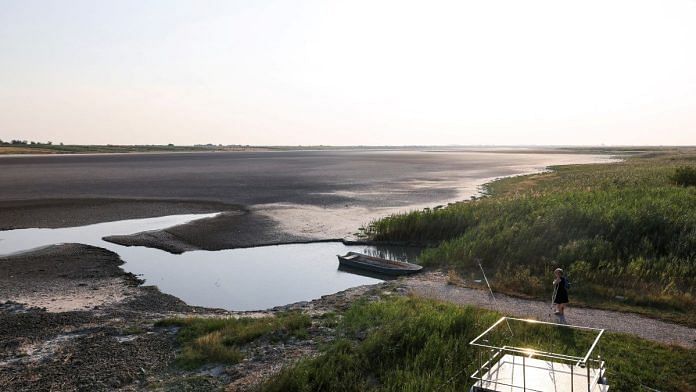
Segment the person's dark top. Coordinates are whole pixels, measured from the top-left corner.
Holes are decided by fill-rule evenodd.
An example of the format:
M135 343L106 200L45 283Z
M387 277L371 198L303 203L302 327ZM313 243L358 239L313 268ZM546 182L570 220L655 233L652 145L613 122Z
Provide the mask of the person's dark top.
M566 286L566 278L561 276L560 280L554 301L555 304L560 304L567 303L569 302L568 297L568 292Z

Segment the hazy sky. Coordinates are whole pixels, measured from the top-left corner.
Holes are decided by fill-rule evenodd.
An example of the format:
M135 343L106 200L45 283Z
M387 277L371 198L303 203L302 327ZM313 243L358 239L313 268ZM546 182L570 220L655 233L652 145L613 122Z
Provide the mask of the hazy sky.
M0 139L16 138L70 143L179 144L205 143L294 145L301 144L696 144L696 0L565 0L345 1L156 1L0 0Z

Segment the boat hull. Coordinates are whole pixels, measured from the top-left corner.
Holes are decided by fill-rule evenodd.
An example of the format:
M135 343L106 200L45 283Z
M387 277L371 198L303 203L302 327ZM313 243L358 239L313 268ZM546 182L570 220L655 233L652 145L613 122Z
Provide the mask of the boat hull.
M351 252L348 254L343 256L339 255L337 256L339 260L339 268L351 269L367 271L381 275L394 276L400 276L413 274L419 272L423 267L414 264L376 258ZM389 266L388 264L397 265L398 267Z

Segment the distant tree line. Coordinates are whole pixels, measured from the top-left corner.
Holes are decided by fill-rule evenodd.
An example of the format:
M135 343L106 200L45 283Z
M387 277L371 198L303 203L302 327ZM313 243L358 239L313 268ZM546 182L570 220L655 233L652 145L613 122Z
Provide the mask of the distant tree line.
M0 145L52 145L53 143L52 141L48 141L44 143L43 142L33 141L22 140L14 139L8 142L9 141L4 141L0 138Z

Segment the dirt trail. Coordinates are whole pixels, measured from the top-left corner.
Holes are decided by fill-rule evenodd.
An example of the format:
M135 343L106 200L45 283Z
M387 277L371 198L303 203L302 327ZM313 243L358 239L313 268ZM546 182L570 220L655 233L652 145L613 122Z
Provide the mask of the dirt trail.
M550 306L549 302L521 299L500 294L496 294L496 299L500 309L496 309L488 291L448 285L446 276L439 272L430 272L416 277L406 279L401 283L412 293L416 295L463 305L470 305L500 311L505 314L516 317L536 319L541 321L562 322L573 325L579 325L605 329L610 332L618 332L631 334L649 340L667 344L677 345L691 349L696 348L696 329L640 316L636 314L587 308L570 307L566 309L564 320L550 313Z

